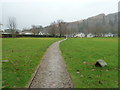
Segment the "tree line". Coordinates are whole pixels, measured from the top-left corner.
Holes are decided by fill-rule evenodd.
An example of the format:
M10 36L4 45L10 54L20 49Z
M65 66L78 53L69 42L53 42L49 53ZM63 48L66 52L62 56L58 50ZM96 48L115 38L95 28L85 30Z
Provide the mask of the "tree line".
M83 33L87 34L91 33L97 36L101 36L103 34L109 33L118 34L118 22L116 14L114 17L114 20L109 19L108 23L106 20L106 17L103 15L102 19L93 21L91 21L88 19L82 20L81 22L77 22L76 25L77 26L72 26L74 25L69 23L62 21L64 20L58 20L53 22L48 26L43 28L41 25L32 25L30 29L23 29L23 31L30 31L35 35L39 35L40 32L43 33L47 34L45 35L50 35L54 37L58 36L61 37L70 37L74 35L75 34L79 33ZM18 34L15 33L17 33L17 29L16 26L17 28L16 19L14 17L10 17L8 21L8 25L7 25L9 29L8 29L11 33L13 38L14 37ZM48 28L47 29L47 30L44 29Z

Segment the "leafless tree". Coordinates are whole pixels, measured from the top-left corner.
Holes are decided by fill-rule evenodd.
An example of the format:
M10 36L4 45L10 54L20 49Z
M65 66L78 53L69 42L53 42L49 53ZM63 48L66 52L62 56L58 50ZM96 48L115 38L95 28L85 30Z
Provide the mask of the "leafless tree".
M62 26L63 32L63 36L67 37L71 32L68 28L67 25L69 25L65 22L63 22Z
M40 32L42 32L43 28L40 24L39 26L36 26L36 35L39 35Z
M17 32L16 28L17 24L16 26L16 21L15 17L9 17L8 20L8 25L7 25L9 29L8 29L10 33L11 33L13 38L16 37L16 30Z
M58 20L57 23L58 30L60 38L62 35L62 23L63 21L62 20Z
M66 37L72 37L74 33L74 29L72 28L68 28L67 26L66 33Z
M50 24L49 30L49 34L53 36L56 36L57 32L57 24L54 20L54 22Z
M58 20L57 23L58 30L59 32L59 36L61 37L66 35L67 31L67 23L66 23L62 20Z
M32 31L34 35L38 35L42 30L42 26L41 25L39 26L32 25L31 31Z
M33 24L31 30L34 35L36 35L36 26L34 25Z

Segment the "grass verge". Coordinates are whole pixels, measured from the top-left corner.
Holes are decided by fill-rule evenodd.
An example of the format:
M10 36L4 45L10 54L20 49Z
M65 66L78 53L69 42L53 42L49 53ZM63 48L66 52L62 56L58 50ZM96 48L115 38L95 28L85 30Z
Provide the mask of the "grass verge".
M47 48L54 42L60 40L60 38L6 38L2 39L2 60L8 60L8 62L4 63L2 63L2 78L3 88L23 88L27 86L29 82L32 77L32 75L36 69L37 67L40 63L40 61Z
M61 50L67 66L68 72L70 72L70 74L72 78L73 83L75 88L118 88L118 39L116 38L71 38L67 40L66 41L61 43L60 46ZM99 67L95 67L94 65L95 63L98 59L102 59L106 61L108 64L108 66L103 68Z

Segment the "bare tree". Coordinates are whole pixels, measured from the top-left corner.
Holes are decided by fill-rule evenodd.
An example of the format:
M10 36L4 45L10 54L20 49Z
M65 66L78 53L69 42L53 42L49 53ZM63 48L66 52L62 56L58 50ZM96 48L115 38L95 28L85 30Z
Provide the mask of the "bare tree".
M60 38L62 35L62 23L63 21L62 20L58 20L57 23L58 30Z
M78 30L78 33L83 33L84 27L84 22L83 24L84 21L81 23L78 22L77 26Z
M40 24L39 26L36 26L36 35L39 35L40 32L42 32L43 28Z
M74 29L72 28L68 28L67 26L66 33L66 37L72 37L74 33Z
M63 34L62 32L63 36L66 36L67 37L70 32L70 31L67 26L68 24L65 22L62 23Z
M31 30L34 35L36 34L36 26L34 25L33 24Z
M60 37L65 36L67 32L67 23L66 23L62 20L58 20L57 23L59 34Z
M54 20L54 22L50 24L49 30L49 34L53 36L56 36L57 32L57 24Z
M43 29L41 25L39 26L32 25L31 31L32 31L34 35L38 35L42 30Z
M8 20L8 25L7 25L9 29L8 29L10 33L11 33L13 38L16 37L16 30L17 32L16 28L17 24L16 26L16 21L15 17L9 17Z

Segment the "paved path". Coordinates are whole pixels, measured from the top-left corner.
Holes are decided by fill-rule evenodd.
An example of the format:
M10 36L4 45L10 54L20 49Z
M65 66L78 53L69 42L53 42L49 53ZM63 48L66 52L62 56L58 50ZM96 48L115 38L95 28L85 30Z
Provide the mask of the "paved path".
M66 39L59 41L52 44L48 49L44 56L40 66L37 72L30 85L30 88L70 88L70 87L72 88L73 87L70 76L69 75L67 71L66 70L66 66L64 62L63 57L62 58L61 53L59 47L59 43L65 40Z

